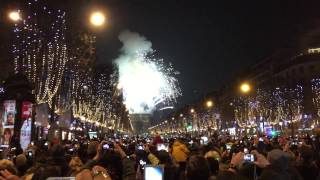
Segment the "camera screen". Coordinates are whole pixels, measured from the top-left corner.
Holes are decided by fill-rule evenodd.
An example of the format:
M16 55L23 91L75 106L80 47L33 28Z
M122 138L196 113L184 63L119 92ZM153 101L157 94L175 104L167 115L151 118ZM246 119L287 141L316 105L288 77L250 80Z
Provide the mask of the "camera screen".
M249 161L254 162L254 155L252 154L245 154L244 159L245 161Z
M139 145L138 148L138 150L144 150L143 146L141 145Z
M159 166L148 166L146 167L145 168L145 180L163 180L163 171L161 167Z
M32 157L33 154L32 151L29 151L28 154L29 157Z
M103 146L103 150L104 148L105 150L110 148L111 147L107 144L104 144Z
M201 144L205 145L208 144L208 137L203 136L202 138L201 136L201 141L200 139Z
M164 144L157 144L157 151L164 150L168 152L168 148L169 149L168 145Z
M231 149L231 145L227 144L226 145L226 149L229 150Z

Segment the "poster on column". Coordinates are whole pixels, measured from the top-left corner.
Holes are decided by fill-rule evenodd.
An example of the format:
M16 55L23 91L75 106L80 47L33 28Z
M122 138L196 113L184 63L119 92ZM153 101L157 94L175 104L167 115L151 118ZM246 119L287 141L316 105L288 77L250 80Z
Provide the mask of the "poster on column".
M25 101L24 100L22 107L22 116L23 124L21 128L20 139L21 148L25 150L28 146L31 140L31 126L32 120L31 122L32 112L32 103Z
M16 111L16 104L15 100L6 100L8 101L4 101L3 106L4 109L3 114L3 119L2 124L3 130L1 136L1 147L9 147L10 141L13 136L14 126L15 117Z

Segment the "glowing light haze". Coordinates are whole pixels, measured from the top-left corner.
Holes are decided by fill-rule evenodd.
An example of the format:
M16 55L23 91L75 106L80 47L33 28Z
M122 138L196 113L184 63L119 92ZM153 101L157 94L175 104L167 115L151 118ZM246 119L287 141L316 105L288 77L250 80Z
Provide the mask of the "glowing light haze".
M138 33L127 31L122 32L119 36L119 40L123 43L123 47L121 49L121 54L115 61L119 69L119 88L121 88L124 98L124 102L130 114L146 113L150 113L158 107L162 108L169 105L170 106L174 103L177 97L181 95L181 92L176 78L175 77L178 73L173 69L171 64L166 65L162 59L157 59L152 57L153 52L152 43Z

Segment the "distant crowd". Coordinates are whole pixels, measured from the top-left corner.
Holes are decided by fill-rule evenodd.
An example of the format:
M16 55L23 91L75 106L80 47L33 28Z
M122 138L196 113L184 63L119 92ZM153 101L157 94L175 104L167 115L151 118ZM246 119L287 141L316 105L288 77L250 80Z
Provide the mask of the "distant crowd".
M73 179L82 180L100 179L115 180L230 180L320 180L320 136L306 134L302 136L288 137L277 136L269 137L264 135L246 136L239 138L226 135L220 136L216 134L212 136L186 137L162 137L158 135L142 137L134 136L112 136L99 139L76 139L72 141L59 141L55 139L51 141L42 140L30 144L26 150L16 147L10 147L5 150L1 148L0 173L0 179L17 180Z

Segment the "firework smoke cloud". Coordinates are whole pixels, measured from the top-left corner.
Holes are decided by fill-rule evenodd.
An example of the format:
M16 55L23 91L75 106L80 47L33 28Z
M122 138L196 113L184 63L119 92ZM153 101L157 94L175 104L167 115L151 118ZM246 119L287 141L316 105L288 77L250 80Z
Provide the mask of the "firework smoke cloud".
M170 64L169 65L165 65L162 59L153 58L153 54L152 43L143 36L137 33L126 30L119 35L119 39L123 44L121 50L121 54L115 61L119 69L119 87L121 88L124 98L124 102L130 114L145 113L151 113L159 106L164 106L171 105L181 93L177 80L175 77L177 74Z

